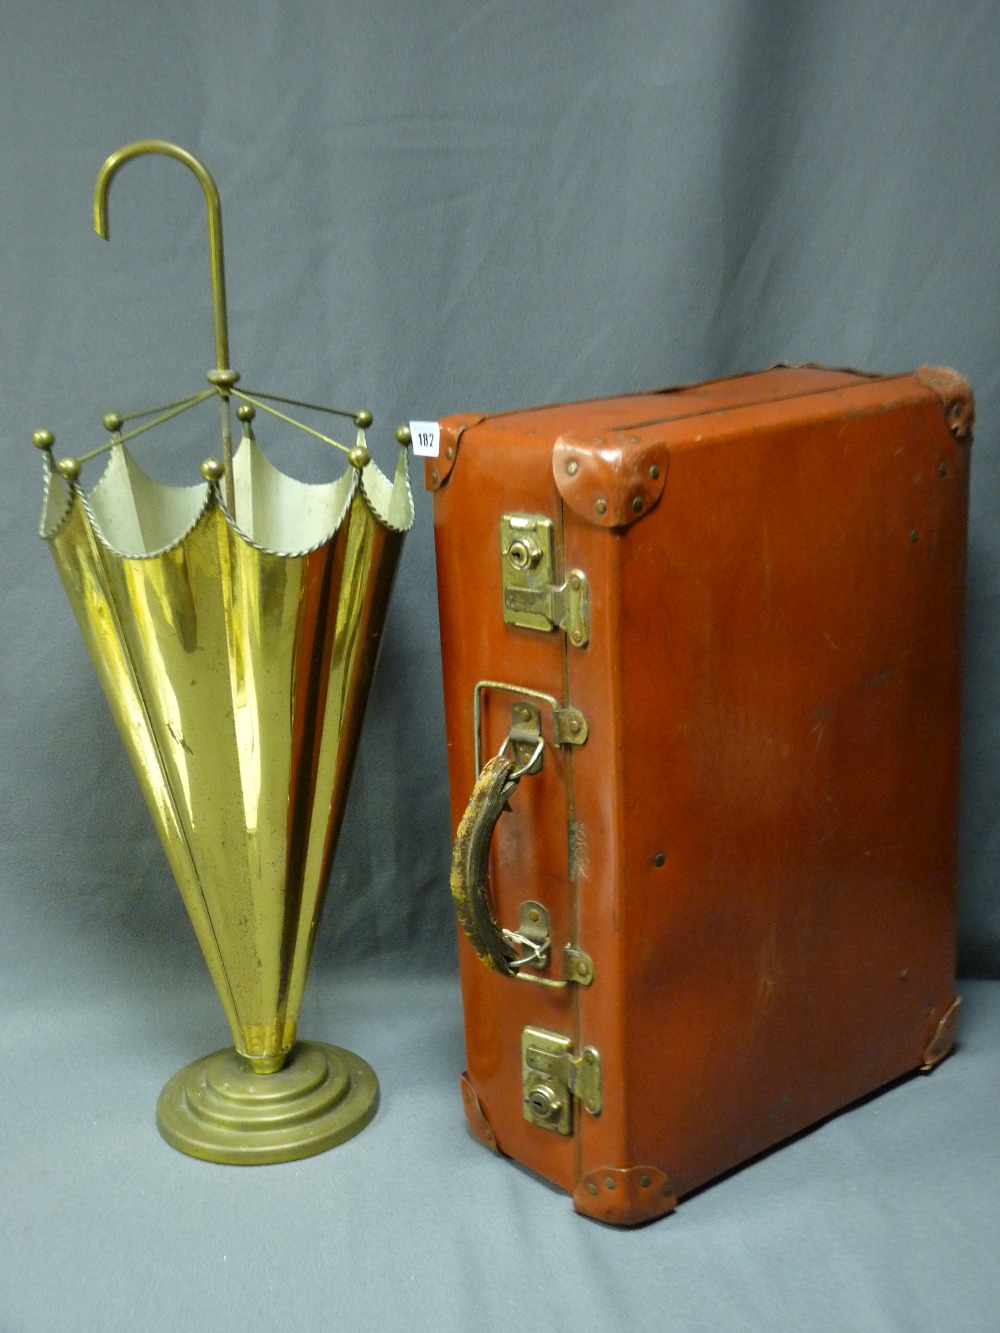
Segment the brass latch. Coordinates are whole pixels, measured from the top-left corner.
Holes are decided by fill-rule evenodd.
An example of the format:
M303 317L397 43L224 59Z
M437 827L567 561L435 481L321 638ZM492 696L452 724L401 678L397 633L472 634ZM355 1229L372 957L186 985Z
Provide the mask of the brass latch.
M573 1131L573 1100L578 1100L589 1115L596 1116L603 1110L601 1057L594 1046L586 1046L580 1056L573 1054L573 1042L564 1035L528 1026L522 1032L522 1067L523 1113L527 1121L561 1135L571 1135Z
M504 621L519 627L544 631L563 629L575 647L584 647L590 641L589 591L586 575L580 570L570 570L564 583L556 583L555 538L553 521L542 515L507 513L502 516L500 527L502 607Z

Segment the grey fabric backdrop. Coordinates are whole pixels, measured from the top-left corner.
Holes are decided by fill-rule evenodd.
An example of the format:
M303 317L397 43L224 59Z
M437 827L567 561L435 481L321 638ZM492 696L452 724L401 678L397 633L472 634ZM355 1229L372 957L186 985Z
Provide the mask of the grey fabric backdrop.
M149 1260L150 1247L168 1245L128 1189L149 1171L163 1233L193 1205L212 1212L233 1175L199 1168L168 1152L147 1123L159 1082L185 1060L224 1040L221 1012L49 558L36 536L39 461L28 438L46 424L79 453L101 439L100 416L195 390L212 362L205 229L201 193L178 164L153 159L130 165L111 199L112 243L102 245L90 230L92 180L106 153L137 137L168 137L208 163L222 189L234 364L247 380L299 396L370 407L380 462L400 420L651 387L790 360L882 370L952 364L970 377L978 397L970 534L961 850L961 967L967 977L1000 978L998 695L999 10L992 2L7 0L0 11L0 391L6 484L2 488L0 998L4 1004L4 1236L14 1266L0 1276L0 1327L489 1327L528 1308L496 1276L491 1253L517 1290L525 1236L563 1273L576 1273L590 1299L575 1325L659 1327L640 1298L640 1270L670 1261L683 1212L629 1249L621 1238L563 1217L568 1204L513 1168L494 1163L461 1138L453 1073L462 1062L447 872L446 776L429 502L416 475L418 521L405 553L311 982L312 1021L332 1040L387 1023L402 1043L383 1053L401 1085L366 1140L258 1186L239 1181L240 1207L251 1236L239 1274L219 1285L221 1250L185 1241L201 1264L185 1285L179 1258ZM752 1186L734 1198L750 1234L711 1233L730 1265L724 1301L700 1301L724 1266L676 1250L687 1327L995 1328L997 1211L983 1196L950 1215L963 1278L916 1313L922 1267L948 1270L914 1238L902 1267L869 1256L898 1243L926 1181L835 1234L831 1269L791 1263L785 1251L749 1252L756 1229L775 1223ZM285 1248L310 1270L309 1285L260 1285L248 1256L266 1252L266 1217L284 1180L304 1192L299 1224L284 1221ZM211 428L169 428L137 450L149 469L181 480L210 451ZM329 1252L311 1251L332 1179L319 1171L359 1170L357 1235L340 1221ZM996 1134L971 1118L951 1168L996 1195ZM372 1195L371 1171L468 1172L451 1205L395 1190L384 1176ZM984 1117L996 1088L996 986L982 985L975 1011ZM479 1204L461 1225L462 1199L498 1190L502 1223ZM476 1275L491 1301L441 1293ZM761 1272L785 1291L784 1315L759 1290ZM728 1216L720 1185L697 1227ZM781 1155L754 1169L781 1191ZM302 455L303 476L322 476L321 447ZM259 432L285 462L293 443ZM957 1132L942 1109L936 1143Z

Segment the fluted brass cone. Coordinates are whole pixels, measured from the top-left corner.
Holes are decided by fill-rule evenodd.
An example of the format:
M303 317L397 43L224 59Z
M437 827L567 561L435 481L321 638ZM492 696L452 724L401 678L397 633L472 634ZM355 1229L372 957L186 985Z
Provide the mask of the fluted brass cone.
M404 451L391 481L365 460L328 486L306 486L273 469L251 437L244 439L232 467L239 527L223 505L216 479L188 488L165 487L145 475L122 445L115 447L104 475L88 496L47 461L43 529L183 896L231 1028L236 1052L250 1080L237 1099L264 1091L294 1050L301 999L398 555L413 514ZM329 1147L292 1115L284 1118L289 1137L276 1156L255 1157L244 1143L230 1154L197 1152L221 1160L279 1160ZM375 1110L372 1098L358 1113L361 1127ZM285 1082L292 1087L291 1069L314 1058L293 1056Z

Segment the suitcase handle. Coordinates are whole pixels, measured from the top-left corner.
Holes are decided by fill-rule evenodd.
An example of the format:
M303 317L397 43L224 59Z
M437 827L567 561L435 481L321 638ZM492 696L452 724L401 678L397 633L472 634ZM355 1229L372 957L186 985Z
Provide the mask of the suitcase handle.
M506 743L500 753L485 764L477 779L467 807L456 832L451 868L450 885L459 923L479 958L489 969L509 977L517 977L520 966L540 963L544 947L520 934L504 929L494 917L489 900L488 860L493 832L522 776L529 771L541 752L542 744L540 739L535 754L530 761L516 768L514 759L505 754Z

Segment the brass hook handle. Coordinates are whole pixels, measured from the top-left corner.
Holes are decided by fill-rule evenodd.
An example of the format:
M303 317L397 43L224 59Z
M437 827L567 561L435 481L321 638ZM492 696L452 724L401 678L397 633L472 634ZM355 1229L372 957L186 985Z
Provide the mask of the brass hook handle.
M217 187L210 173L201 161L179 146L160 140L143 140L126 145L110 155L102 165L95 184L93 207L94 229L101 238L108 239L108 194L112 180L121 168L133 158L148 154L159 154L174 158L189 168L197 178L204 192L207 206L216 367L217 371L229 372L228 326L226 304L221 205Z

